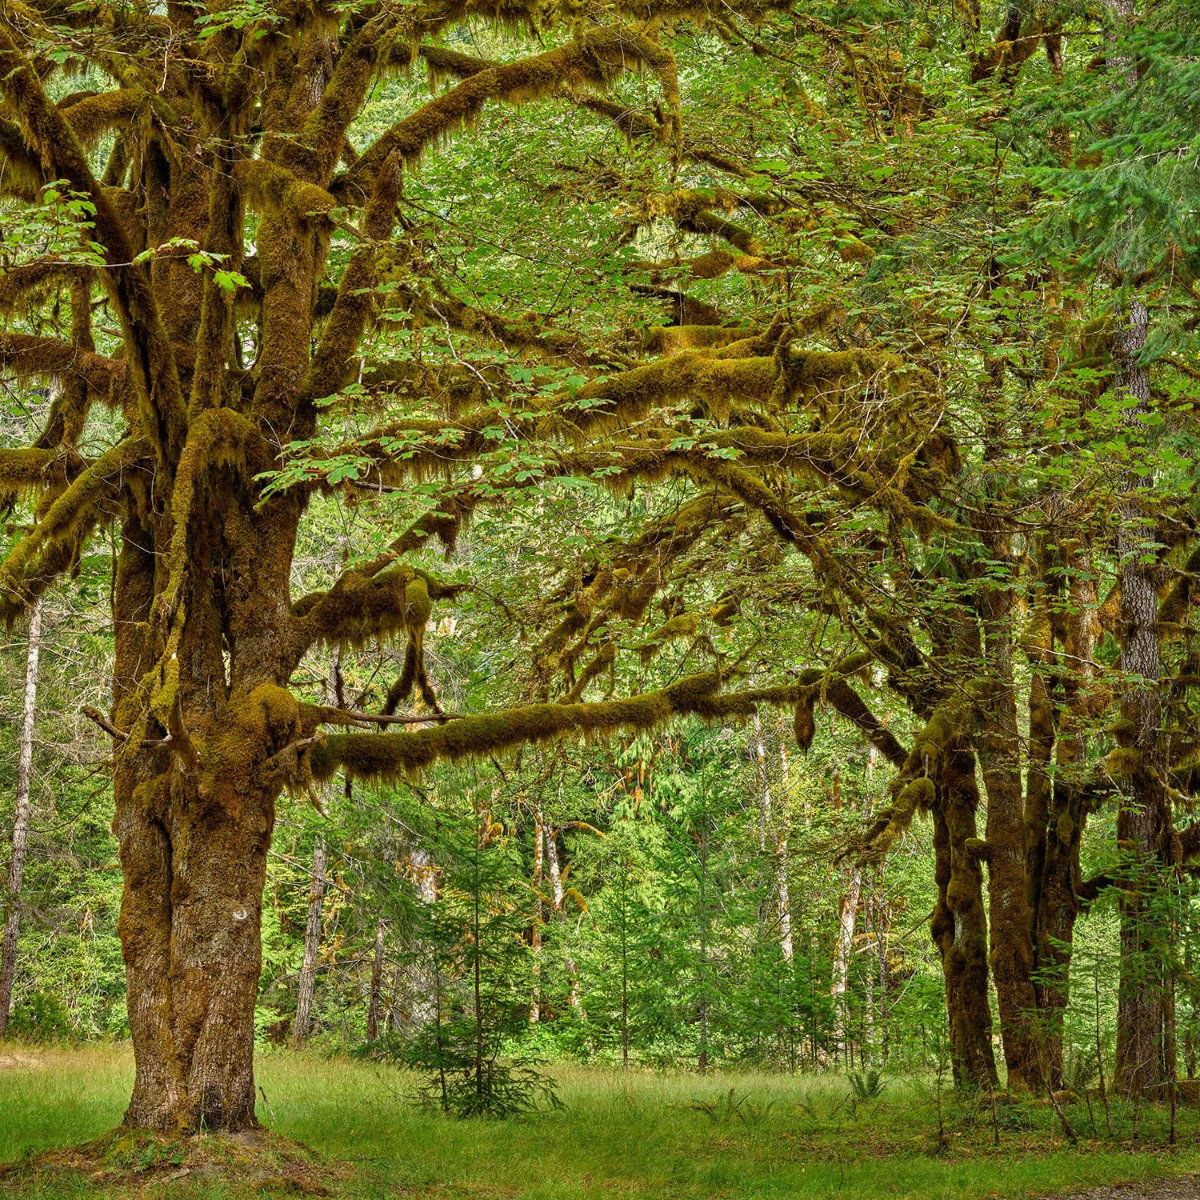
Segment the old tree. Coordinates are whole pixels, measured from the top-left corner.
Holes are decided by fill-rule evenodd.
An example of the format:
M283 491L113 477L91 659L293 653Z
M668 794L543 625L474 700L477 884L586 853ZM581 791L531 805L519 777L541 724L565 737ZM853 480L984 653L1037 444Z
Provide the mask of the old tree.
M920 813L931 815L938 901L930 927L944 971L955 1076L962 1084L995 1084L989 985L995 988L1009 1086L1057 1085L1074 916L1109 880L1080 878L1080 842L1088 814L1114 800L1135 858L1179 868L1200 840L1172 823L1172 802L1190 805L1194 746L1165 732L1188 721L1196 537L1186 470L1129 472L1126 459L1162 440L1137 335L1155 306L1192 300L1182 250L1123 259L1106 245L1049 244L1027 181L1009 174L1006 126L1022 72L1032 61L1055 88L1077 70L1120 92L1092 63L1104 36L1081 9L1078 52L1063 53L1069 13L999 12L995 39L971 6L887 24L829 23L786 4L355 0L343 3L9 2L0 13L0 189L18 228L44 227L13 250L0 281L0 369L48 401L34 444L0 451L0 486L35 514L2 566L3 609L11 621L77 564L89 538L112 529L114 666L109 734L124 892L120 925L137 1074L126 1123L155 1130L240 1129L254 1124L253 1048L263 886L277 798L334 776L400 778L437 762L566 735L647 728L681 715L749 717L763 703L794 707L797 741L808 746L819 706L851 724L896 771L890 804L856 849L864 859L884 853ZM557 478L666 491L633 535L567 566L527 603L528 637L503 710L443 714L424 656L427 626L475 583L421 566L429 542L450 546L472 515ZM413 186L464 129L507 104L532 109L526 129L568 121L532 202L614 213L613 235L570 285L586 298L530 313L520 294L522 248L487 230L452 269L447 214ZM333 492L397 520L382 548L305 593L295 565L307 517ZM305 693L314 657L399 637L407 652L380 714ZM1121 1080L1154 1089L1168 1076L1169 1015L1141 974L1127 986ZM1057 114L1039 148L1045 194L1086 195L1086 164L1121 162L1112 142L1090 145ZM629 665L678 642L706 663L650 689ZM1041 230L1044 262L997 254L996 225ZM803 618L822 631L804 662L773 645L775 626ZM692 294L697 281L737 280L748 311L731 314ZM734 54L751 79L735 103L701 77ZM466 297L456 267L491 255L493 287ZM1099 297L1073 290L1072 265L1109 261ZM623 150L605 160L584 138L598 128ZM1145 74L1170 110L1172 73ZM585 300L595 290L611 308L601 323Z

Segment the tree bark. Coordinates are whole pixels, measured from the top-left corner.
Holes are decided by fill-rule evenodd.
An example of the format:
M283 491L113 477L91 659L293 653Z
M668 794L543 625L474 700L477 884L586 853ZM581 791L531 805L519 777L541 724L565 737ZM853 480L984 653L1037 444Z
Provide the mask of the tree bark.
M1121 671L1126 675L1119 740L1133 767L1118 811L1117 842L1128 851L1135 876L1121 896L1121 947L1114 1087L1125 1094L1156 1093L1166 1085L1173 1065L1166 1062L1165 1035L1168 1006L1161 948L1156 946L1152 897L1168 857L1170 818L1162 749L1161 651L1158 618L1158 591L1146 544L1151 536L1140 501L1132 493L1121 507L1118 537L1121 623ZM1150 401L1149 373L1136 360L1147 339L1149 316L1144 303L1133 303L1127 328L1118 336L1116 347L1123 389L1137 401L1134 422ZM1128 494L1152 485L1153 479L1147 476L1129 480Z
M1011 591L999 588L986 604L985 645L989 689L977 742L979 760L987 796L986 830L991 971L996 993L1008 1087L1012 1091L1041 1090L1042 1073L1033 978L1032 914L1030 909L1025 804L1021 770L1022 740L1018 730L1016 700L1012 666Z
M318 835L314 848L310 876L309 897L302 963L299 975L297 1004L292 1039L295 1045L302 1045L312 1032L312 1007L320 947L323 903L327 888L326 869L326 847L323 835Z
M0 1036L6 1031L10 1019L12 994L15 975L20 916L20 906L32 805L32 766L42 632L43 605L40 597L31 609L27 639L26 665L18 743L18 765L11 852L5 897L5 914L2 950L0 954Z
M369 1044L378 1040L379 1032L379 1018L382 1001L382 984L385 942L385 924L382 918L376 924L367 1020L366 1039Z
M948 748L937 782L937 797L933 810L936 884L939 894L930 928L943 965L948 1015L951 1060L955 1085L964 1088L993 1088L998 1084L992 1041L993 1023L989 1000L987 924L984 912L980 840L976 837L976 813L978 805L974 756L967 748Z

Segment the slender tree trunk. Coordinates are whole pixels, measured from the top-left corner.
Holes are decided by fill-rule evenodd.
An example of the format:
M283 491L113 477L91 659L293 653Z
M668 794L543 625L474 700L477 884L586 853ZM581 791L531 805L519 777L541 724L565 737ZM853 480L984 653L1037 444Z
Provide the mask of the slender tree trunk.
M565 888L563 883L557 844L558 829L551 825L544 825L546 861L548 873L551 881L554 912L561 923L565 916ZM581 1009L581 999L577 966L572 956L568 955L563 959L568 978L568 1003L573 1012L579 1013Z
M859 864L854 863L849 869L846 887L839 900L839 923L832 970L832 997L834 1002L838 1041L844 1045L849 1037L848 991L854 939L861 892L863 871Z
M4 1034L9 1022L16 963L20 916L20 904L31 814L32 766L42 628L43 606L40 597L31 609L27 640L27 651L18 752L18 765L11 851L5 898L5 914L2 949L0 953L0 1035Z
M375 933L366 1033L366 1039L369 1044L378 1040L379 1032L379 1018L382 1005L382 985L385 944L385 923L382 918L377 921Z
M411 974L413 999L410 1009L412 1026L417 1030L425 1028L437 1019L438 1003L438 981L433 949L428 943L419 942L416 948L415 964ZM422 905L429 906L437 902L436 874L429 851L419 847L409 853L410 868L416 882L418 897Z
M790 884L790 853L788 833L788 824L790 820L789 788L790 772L790 758L787 748L786 737L780 737L780 748L781 788L784 799L784 811L780 820L778 838L776 844L776 896L780 946L782 957L790 970L794 964L794 941Z
M293 1027L293 1044L300 1045L306 1041L312 1031L312 1006L321 938L322 910L327 887L326 870L327 854L324 836L319 834L314 847L310 876L309 897L302 963L299 977L297 1007Z
M1121 945L1115 1087L1126 1094L1156 1093L1166 1085L1169 1076L1164 1047L1167 1008L1161 949L1156 950L1152 898L1166 854L1170 823L1161 752L1161 659L1157 588L1145 543L1152 535L1135 492L1154 483L1148 475L1129 480L1128 497L1119 514L1118 542L1122 628L1121 667L1127 678L1123 694L1120 742L1132 768L1118 814L1117 842L1130 850L1137 877L1124 892L1121 907ZM1116 340L1122 387L1138 403L1134 420L1150 402L1148 371L1135 360L1146 342L1149 319L1144 303L1133 303L1127 327Z
M531 993L529 1015L530 1024L538 1024L541 1014L541 958L544 914L541 893L544 871L545 829L540 801L535 809L532 880L533 908L530 930L531 970Z

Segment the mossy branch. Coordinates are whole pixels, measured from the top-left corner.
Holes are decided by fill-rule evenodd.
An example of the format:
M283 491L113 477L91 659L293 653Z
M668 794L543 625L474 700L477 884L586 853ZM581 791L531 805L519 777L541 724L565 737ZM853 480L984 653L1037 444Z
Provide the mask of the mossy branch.
M85 151L65 117L48 98L38 73L14 37L11 17L0 11L0 70L5 96L19 117L29 144L57 178L66 179L75 190L86 194L94 207L94 240L102 246L110 269L103 274L120 319L127 350L130 378L142 408L144 430L169 473L177 457L185 433L186 411L174 358L146 271L134 261L132 242L106 192L94 176Z
M656 728L674 718L695 715L708 720L750 716L760 704L793 704L808 684L789 684L722 694L717 673L686 677L665 688L623 699L591 703L543 703L463 716L439 726L401 733L369 734L335 734L313 743L308 753L313 778L322 781L341 769L354 779L400 779L440 761L485 756L567 736L606 737L621 732Z
M33 529L14 546L0 566L0 618L10 623L42 594L56 575L74 568L85 540L97 524L118 515L122 509L121 498L126 474L146 466L151 447L145 438L129 438L99 457L76 477L42 516Z
M116 407L124 400L127 377L125 364L61 340L30 335L6 333L0 335L0 364L22 378L47 378L61 381L71 376L84 381L97 397L106 397Z
M393 126L368 148L341 181L341 187L369 191L376 175L393 153L398 153L405 163L416 162L428 148L478 118L484 106L491 101L521 103L552 94L565 84L602 86L621 71L640 66L652 68L659 77L670 108L678 109L678 91L673 58L668 51L637 31L622 26L589 30L568 45L534 56L479 71Z

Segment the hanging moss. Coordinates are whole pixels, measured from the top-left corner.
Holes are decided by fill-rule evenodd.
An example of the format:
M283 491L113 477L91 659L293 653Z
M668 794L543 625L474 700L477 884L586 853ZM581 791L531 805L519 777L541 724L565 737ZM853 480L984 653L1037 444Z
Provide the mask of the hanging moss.
M678 86L671 54L639 32L624 27L602 27L584 31L577 41L545 53L472 73L457 86L432 100L379 137L349 171L342 187L369 188L376 173L393 153L398 152L406 163L416 162L428 148L475 121L486 103L497 100L515 104L550 95L565 85L602 85L620 71L639 66L650 67L659 77L667 103L673 111L678 109Z

